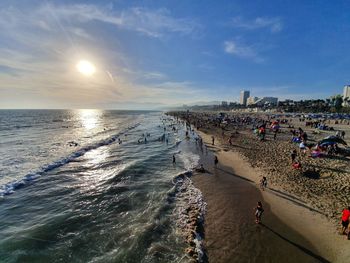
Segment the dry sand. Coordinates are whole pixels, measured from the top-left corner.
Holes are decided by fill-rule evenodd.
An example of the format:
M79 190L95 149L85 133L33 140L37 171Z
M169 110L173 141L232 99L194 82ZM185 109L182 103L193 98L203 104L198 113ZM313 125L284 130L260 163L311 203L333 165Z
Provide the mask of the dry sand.
M349 242L344 237L337 234L333 222L329 221L322 213L297 196L287 192L277 184L270 184L266 191L260 192L256 186L262 175L266 175L266 171L250 165L249 159L234 148L229 149L224 145L220 144L211 148L219 158L220 166L216 169L212 168L212 156L203 154L202 158L209 170L210 174L198 174L192 178L196 186L201 190L208 205L205 224L205 243L210 262L347 262L350 255ZM262 225L256 225L254 221L253 208L258 200L263 201L265 211ZM198 132L208 146L211 142L211 136L202 132Z

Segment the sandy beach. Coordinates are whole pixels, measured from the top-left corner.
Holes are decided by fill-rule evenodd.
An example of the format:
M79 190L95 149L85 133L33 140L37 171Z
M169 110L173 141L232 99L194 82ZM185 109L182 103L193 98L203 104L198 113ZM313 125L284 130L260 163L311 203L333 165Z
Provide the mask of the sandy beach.
M299 172L290 168L289 157L288 153L293 146L288 141L286 133L278 134L279 138L276 142L267 137L267 142L260 142L248 131L241 129L234 136L234 142L232 146L227 145L227 134L232 134L232 130L223 132L215 127L208 126L195 131L201 136L209 151L203 153L201 159L209 173L196 173L192 179L195 185L202 191L204 198L208 205L205 217L205 246L209 262L347 262L350 252L346 238L338 233L341 211L347 204L347 199L341 194L347 194L338 190L348 187L349 172L346 166L348 159L330 159L322 158L315 159L301 156L304 166L310 167L315 166L320 177L326 180L303 177ZM265 210L262 225L255 225L253 209L257 201L262 201ZM268 178L268 189L261 191L257 185L263 175ZM212 152L219 158L219 166L214 169ZM215 136L215 146L212 145L212 136ZM332 182L326 179L333 175ZM261 143L270 143L268 147ZM324 167L333 168L333 171Z

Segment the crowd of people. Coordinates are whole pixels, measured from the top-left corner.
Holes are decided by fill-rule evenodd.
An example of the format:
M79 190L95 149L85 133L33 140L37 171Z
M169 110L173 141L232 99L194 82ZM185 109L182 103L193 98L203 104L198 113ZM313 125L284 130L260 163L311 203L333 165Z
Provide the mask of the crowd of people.
M261 115L249 116L244 114L227 116L221 114L206 112L195 113L185 112L177 112L172 114L177 117L183 119L190 126L191 124L199 130L215 130L213 134L224 139L225 135L228 137L226 142L230 146L234 146L234 141L235 135L241 130L252 130L258 139L263 142L267 140L266 136L269 134L268 140L276 141L278 135L281 131L281 125L284 124L284 134L288 128L291 135L290 142L297 146L290 152L291 168L302 171L303 168L302 163L303 158L310 157L315 158L319 157L323 154L328 155L333 155L338 153L338 147L337 143L319 144L310 142L308 133L300 127L294 129L294 124L290 118L273 119L268 115ZM343 233L350 237L349 219L350 215L349 209L343 210L342 221ZM255 209L256 222L260 223L263 210L261 201ZM307 123L308 119L305 123L306 127L310 126L320 128L325 122ZM260 182L260 186L263 191L267 187L267 178L265 175ZM345 131L336 131L335 137L345 139ZM210 144L215 145L215 135L212 135ZM219 161L215 155L214 166L216 167Z

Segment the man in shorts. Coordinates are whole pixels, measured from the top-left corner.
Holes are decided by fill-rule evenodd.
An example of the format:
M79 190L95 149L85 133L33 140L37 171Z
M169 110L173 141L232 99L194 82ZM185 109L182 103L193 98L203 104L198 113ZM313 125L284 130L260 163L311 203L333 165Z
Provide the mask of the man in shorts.
M350 205L348 208L343 210L342 215L341 221L342 227L342 233L343 235L348 234L348 240L350 236L349 230L347 234L346 231L347 230L349 225L350 211Z

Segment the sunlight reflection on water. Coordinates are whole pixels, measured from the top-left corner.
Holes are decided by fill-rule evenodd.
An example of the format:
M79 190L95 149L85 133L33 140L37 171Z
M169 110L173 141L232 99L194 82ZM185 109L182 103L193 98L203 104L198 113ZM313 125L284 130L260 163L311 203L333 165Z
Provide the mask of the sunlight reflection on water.
M93 109L82 109L78 111L79 117L80 120L83 126L84 127L88 130L90 130L95 128L99 126L99 120L102 114L102 112L101 110Z

